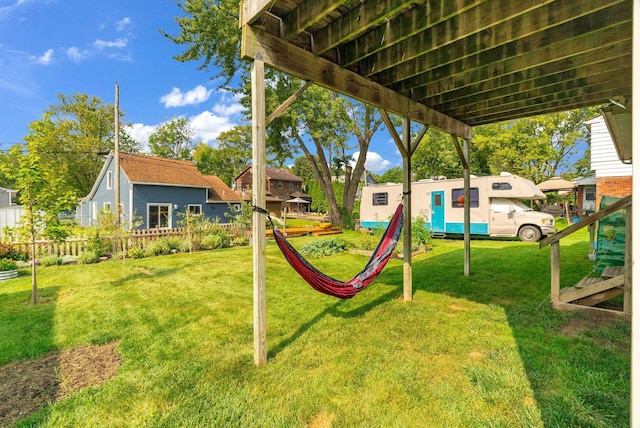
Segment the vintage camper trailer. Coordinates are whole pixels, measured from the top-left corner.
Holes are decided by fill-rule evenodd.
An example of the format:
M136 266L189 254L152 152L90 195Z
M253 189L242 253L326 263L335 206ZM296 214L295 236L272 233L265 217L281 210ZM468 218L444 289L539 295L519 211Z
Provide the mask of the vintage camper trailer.
M518 236L522 241L538 241L544 236L555 233L554 220L553 216L535 211L525 205L522 200L546 199L544 195L530 180L514 175L504 173L499 176L471 177L470 182L470 234L475 235L502 237ZM464 233L464 186L463 179L443 180L423 180L412 183L412 219L422 218L426 228L436 236ZM360 215L360 225L364 228L386 227L388 220L401 200L403 191L403 184L370 185L363 188Z

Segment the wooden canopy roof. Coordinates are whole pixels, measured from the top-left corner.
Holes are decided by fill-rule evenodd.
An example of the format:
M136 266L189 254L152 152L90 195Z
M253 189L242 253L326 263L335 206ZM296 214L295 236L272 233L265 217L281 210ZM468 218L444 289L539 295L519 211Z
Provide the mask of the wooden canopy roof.
M243 58L255 58L259 52L266 65L425 124L431 125L463 138L470 138L472 126L540 114L608 103L611 98L623 103L631 100L632 0L412 0L243 0L240 23L243 29Z

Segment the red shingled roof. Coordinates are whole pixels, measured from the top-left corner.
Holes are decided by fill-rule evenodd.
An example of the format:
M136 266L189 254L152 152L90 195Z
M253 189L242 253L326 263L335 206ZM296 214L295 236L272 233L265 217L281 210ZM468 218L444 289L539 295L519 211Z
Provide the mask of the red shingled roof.
M120 167L128 178L130 182L135 183L162 184L167 185L198 187L209 188L210 184L191 161L169 159L151 156L134 154L120 153Z
M219 178L216 176L208 175L203 177L208 181L210 190L209 189L208 198L209 201L222 201L237 202L242 201L242 196L234 191Z

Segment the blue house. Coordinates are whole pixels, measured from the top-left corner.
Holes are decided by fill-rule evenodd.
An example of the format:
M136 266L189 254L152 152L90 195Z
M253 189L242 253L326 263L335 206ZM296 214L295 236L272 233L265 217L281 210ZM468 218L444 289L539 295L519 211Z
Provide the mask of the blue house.
M131 224L132 219L142 223L139 228L143 229L176 227L181 218L178 214L189 210L191 214L205 216L210 219L217 219L222 223L228 222L227 214L231 214L232 208L240 210L242 198L216 176L202 175L191 161L169 159L137 154L120 153L120 200L123 222ZM90 192L81 202L75 215L82 226L91 226L97 224L101 211L112 211L115 203L114 178L115 172L115 158L112 152L107 158L99 175Z

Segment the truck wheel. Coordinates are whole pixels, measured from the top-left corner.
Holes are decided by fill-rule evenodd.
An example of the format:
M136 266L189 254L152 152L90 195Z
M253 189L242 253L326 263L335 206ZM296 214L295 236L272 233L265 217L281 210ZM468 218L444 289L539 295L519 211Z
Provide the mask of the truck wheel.
M521 241L528 242L537 242L541 237L541 233L539 229L534 226L524 226L519 230L518 235Z

